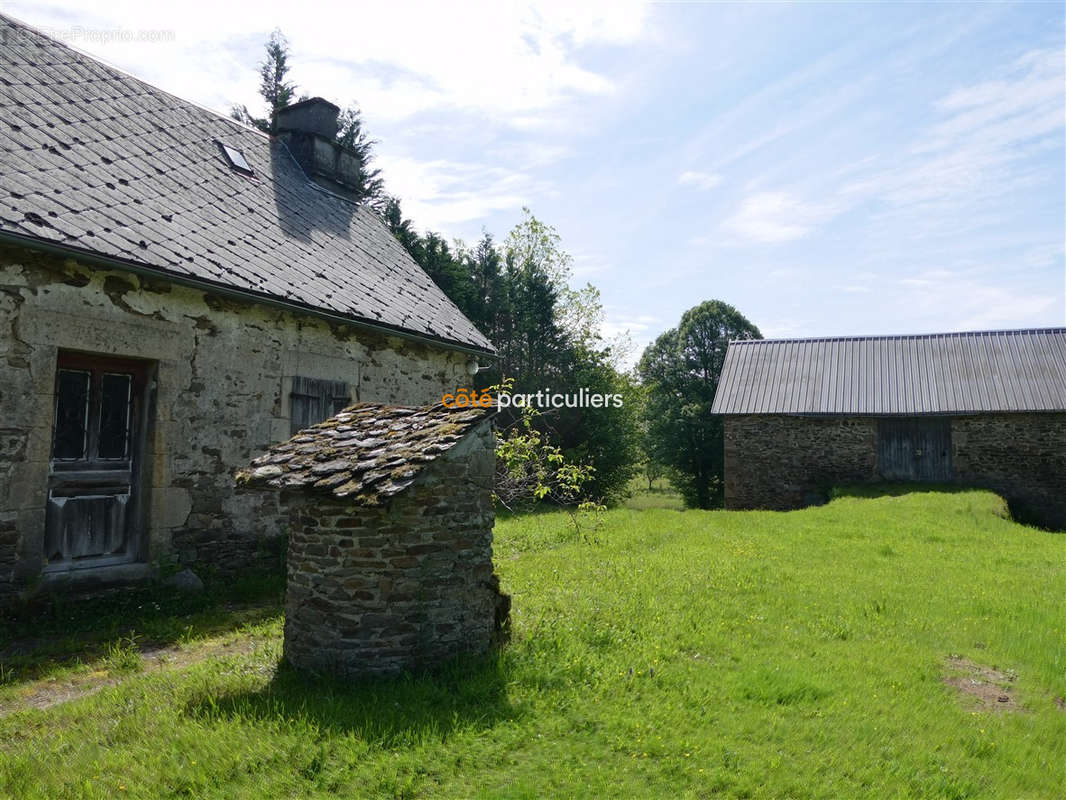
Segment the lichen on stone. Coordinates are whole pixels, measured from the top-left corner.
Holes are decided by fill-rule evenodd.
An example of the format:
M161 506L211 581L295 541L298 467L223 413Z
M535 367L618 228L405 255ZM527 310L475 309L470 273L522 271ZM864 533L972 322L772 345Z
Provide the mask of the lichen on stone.
M358 403L276 445L236 474L237 484L248 487L324 492L368 506L380 505L412 484L426 465L445 453L463 438L468 431L492 413L488 408L449 409L441 405L418 407Z

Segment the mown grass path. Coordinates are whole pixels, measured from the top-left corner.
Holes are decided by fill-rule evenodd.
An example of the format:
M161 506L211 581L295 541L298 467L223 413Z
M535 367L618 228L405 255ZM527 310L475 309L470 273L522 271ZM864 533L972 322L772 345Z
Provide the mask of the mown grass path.
M592 537L574 535L564 514L536 514L499 521L496 560L506 590L514 594L514 640L495 657L453 665L436 675L350 683L311 680L276 667L280 622L266 620L246 634L267 639L266 647L128 676L88 697L0 718L0 795L20 798L515 797L1061 798L1066 777L1066 651L1066 537L1016 525L1003 517L1001 500L985 492L927 493L868 498L844 497L823 507L785 514L618 509ZM961 664L974 675L996 675L1011 701L992 711L959 689Z

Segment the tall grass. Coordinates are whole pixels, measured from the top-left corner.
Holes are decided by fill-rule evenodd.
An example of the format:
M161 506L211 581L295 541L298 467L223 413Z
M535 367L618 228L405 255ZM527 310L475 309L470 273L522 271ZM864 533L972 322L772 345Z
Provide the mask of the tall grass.
M497 654L444 666L436 674L352 682L316 681L277 667L279 645L174 671L139 674L90 698L0 719L0 794L20 798L508 797L1059 798L1066 778L1066 715L1055 701L1066 693L1066 537L1016 525L1004 517L1001 500L985 492L927 492L876 497L840 496L825 506L792 513L611 510L595 545L575 539L566 514L539 514L502 520L497 527L497 567L514 601L514 640ZM1021 713L979 713L943 679L946 659L955 655L1014 674Z

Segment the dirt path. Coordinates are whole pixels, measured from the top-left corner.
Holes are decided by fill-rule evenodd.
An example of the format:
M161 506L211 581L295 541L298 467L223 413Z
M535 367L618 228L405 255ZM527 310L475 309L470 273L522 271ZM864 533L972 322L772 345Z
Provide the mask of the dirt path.
M1014 712L1023 710L1015 698L1014 687L1016 676L1013 672L1006 672L976 663L960 656L953 656L947 660L946 665L948 673L944 678L944 682L969 698L973 710L991 712L1007 711Z
M232 634L183 645L148 646L141 649L142 670L117 674L104 669L74 672L66 676L45 678L28 681L16 688L17 695L0 701L0 717L30 709L44 709L87 696L140 675L158 671L180 669L210 659L252 653L255 648L271 641L271 637L259 636L248 636L235 639Z

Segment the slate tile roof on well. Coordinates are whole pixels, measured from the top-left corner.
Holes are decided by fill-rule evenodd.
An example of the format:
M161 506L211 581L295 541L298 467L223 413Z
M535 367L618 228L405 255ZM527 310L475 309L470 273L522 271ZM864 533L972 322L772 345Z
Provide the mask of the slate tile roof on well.
M487 351L493 346L414 262L373 211L326 192L309 181L282 143L149 85L0 15L0 231L125 261L154 270ZM255 173L250 177L229 167L219 142L241 151Z
M237 474L237 483L246 486L292 490L301 489L324 492L342 498L350 498L359 504L374 506L401 492L415 480L423 467L448 451L475 425L489 418L492 409L448 409L441 405L424 407L391 406L364 403L351 406L330 419L302 431L287 441L273 447Z

